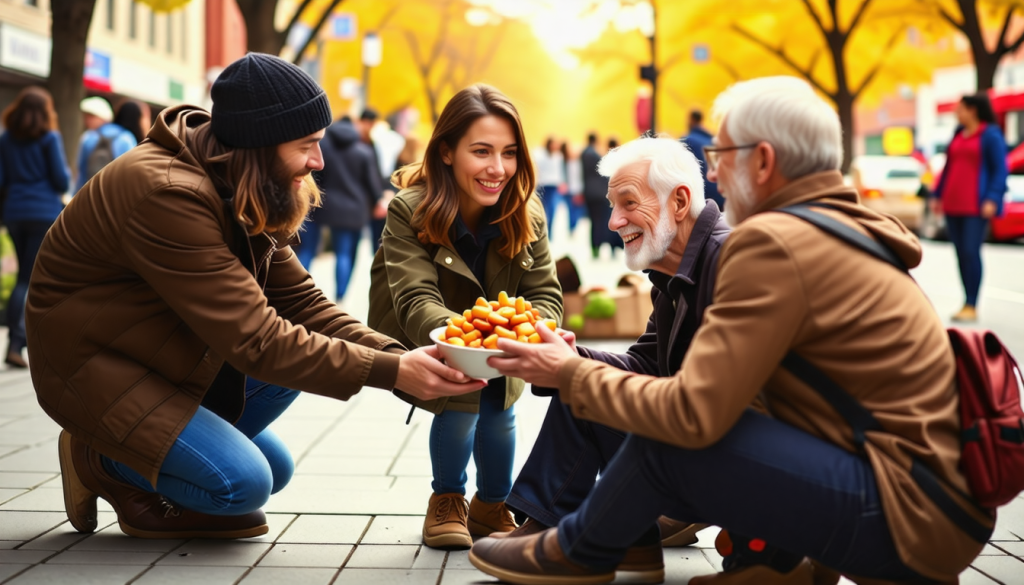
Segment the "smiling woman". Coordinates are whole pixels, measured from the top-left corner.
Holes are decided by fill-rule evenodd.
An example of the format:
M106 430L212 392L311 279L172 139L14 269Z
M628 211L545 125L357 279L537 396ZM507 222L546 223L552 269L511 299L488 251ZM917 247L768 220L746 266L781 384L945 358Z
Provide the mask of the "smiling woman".
M388 206L388 218L372 270L368 325L402 340L408 347L434 344L429 334L473 305L478 297L521 296L540 312L539 318L562 319L562 298L548 247L543 210L534 195L535 178L519 116L509 99L492 87L477 84L458 92L443 110L421 164L404 167L392 181L403 189ZM497 377L481 391L453 400L421 401L399 392L400 397L435 414L429 439L433 481L423 532L424 543L433 548L469 548L473 536L513 530L516 526L504 502L510 491L515 445L515 421L513 405L525 388L522 380ZM465 502L466 467L472 454L476 460L478 492L470 505Z

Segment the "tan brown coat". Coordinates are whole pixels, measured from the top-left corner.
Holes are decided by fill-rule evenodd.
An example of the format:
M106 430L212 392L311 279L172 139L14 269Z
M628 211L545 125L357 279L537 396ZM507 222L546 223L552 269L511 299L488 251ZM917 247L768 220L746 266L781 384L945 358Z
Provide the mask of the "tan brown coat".
M781 213L757 213L734 229L721 254L714 299L677 375L670 378L643 377L580 358L573 358L560 370L560 394L577 416L685 448L704 448L718 441L762 391L771 415L854 452L851 430L821 397L778 366L787 351L796 350L844 387L881 422L884 432L868 432L867 453L876 476L886 518L903 563L934 579L952 579L965 568L983 547L958 529L919 489L909 474L910 458L915 456L955 487L966 491L965 479L959 471L959 425L953 355L942 323L916 282L896 269L828 235L805 221ZM911 268L921 260L920 243L897 220L862 207L854 190L844 186L838 171L803 177L773 194L755 210L759 212L822 198L844 210L828 214L887 243ZM991 518L977 518L991 526Z
M244 407L244 374L270 383L345 400L366 385L391 389L397 377L400 344L367 328L324 297L289 248L266 234L247 238L186 145L186 134L210 119L205 111L183 106L162 112L147 140L109 165L79 192L48 232L39 253L31 280L26 317L32 379L42 408L61 426L102 453L137 470L154 483L164 457L201 402L233 421Z

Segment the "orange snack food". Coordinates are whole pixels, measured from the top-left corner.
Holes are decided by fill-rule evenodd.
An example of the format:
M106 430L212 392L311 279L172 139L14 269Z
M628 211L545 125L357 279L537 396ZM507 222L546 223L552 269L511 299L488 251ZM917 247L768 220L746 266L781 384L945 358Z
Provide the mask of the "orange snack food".
M476 348L497 349L497 339L504 338L524 343L543 343L537 330L542 324L553 331L558 327L554 320L541 318L540 311L532 307L531 303L522 297L511 297L505 292L501 290L496 301L489 301L481 296L475 301L474 306L447 320L445 330L439 335L439 340L454 345Z

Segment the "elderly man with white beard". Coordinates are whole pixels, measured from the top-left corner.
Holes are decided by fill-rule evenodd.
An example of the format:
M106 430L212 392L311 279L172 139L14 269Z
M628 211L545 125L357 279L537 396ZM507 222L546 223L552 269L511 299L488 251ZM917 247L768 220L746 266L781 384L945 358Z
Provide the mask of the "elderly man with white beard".
M599 163L598 172L610 179L607 197L612 207L609 229L617 231L625 243L626 264L630 269L647 271L652 282L653 311L644 334L622 355L576 346L578 354L628 371L651 376L672 376L679 368L712 297L718 254L729 230L716 204L703 198L702 170L694 154L674 138L639 138L608 153ZM627 435L622 431L575 417L569 406L556 398L552 400L535 446L516 481L506 504L530 518L514 532L495 536L514 538L531 535L556 525L562 517L576 510L593 488L598 474L602 473ZM659 532L653 525L651 532L633 546L617 570L632 573L633 582L660 583L665 575ZM681 522L662 517L658 522L664 546L683 546L696 543L696 532L707 525ZM550 395L554 390L534 387L535 394Z

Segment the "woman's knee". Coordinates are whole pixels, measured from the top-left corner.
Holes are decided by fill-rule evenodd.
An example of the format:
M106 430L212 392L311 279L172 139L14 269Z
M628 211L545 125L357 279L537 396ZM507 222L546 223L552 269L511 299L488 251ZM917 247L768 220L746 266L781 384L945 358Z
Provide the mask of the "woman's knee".
M265 505L274 491L274 478L270 465L265 462L263 466L251 466L244 472L230 479L229 486L229 491L224 499L225 503L224 514L229 515L239 515L256 511Z
M269 466L271 474L271 484L270 493L275 494L282 490L290 481L294 474L294 461L288 449L277 435L268 429L255 437L253 441L265 457Z

